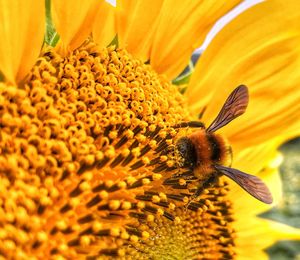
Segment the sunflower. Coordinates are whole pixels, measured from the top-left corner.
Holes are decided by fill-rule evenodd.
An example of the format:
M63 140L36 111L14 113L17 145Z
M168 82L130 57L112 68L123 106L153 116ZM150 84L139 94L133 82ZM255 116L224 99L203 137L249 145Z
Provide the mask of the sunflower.
M197 198L193 196L199 182L191 169L179 167L181 159L176 151L176 141L194 131L181 122L197 121L200 111L204 122L210 123L230 92L241 83L249 85L250 105L246 114L219 131L227 137L234 150L234 167L259 176L269 185L276 200L280 199L280 191L276 159L276 149L281 142L299 133L300 95L296 85L300 82L299 64L300 16L296 1L268 1L251 8L227 25L215 38L200 58L183 95L172 82L186 66L194 49L199 46L214 23L241 1L119 1L116 8L103 1L51 0L51 15L57 33L45 43L45 6L43 1L10 1L2 0L0 14L0 68L2 80L0 84L0 256L4 259L102 259L111 258L132 259L217 259L246 258L267 259L264 249L280 239L300 239L299 230L256 216L271 208L251 197L235 184L222 177L212 185L205 187Z

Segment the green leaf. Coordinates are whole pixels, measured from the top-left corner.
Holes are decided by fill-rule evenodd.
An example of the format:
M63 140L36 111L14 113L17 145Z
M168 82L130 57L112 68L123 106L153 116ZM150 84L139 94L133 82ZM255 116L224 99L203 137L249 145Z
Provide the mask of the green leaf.
M46 14L46 32L44 40L46 44L47 44L53 47L56 46L57 43L60 37L59 36L53 24L51 14L51 0L45 0Z
M118 35L116 35L112 41L108 46L116 46L117 49L119 45L118 39Z
M180 86L181 85L187 84L189 81L192 74L194 70L194 66L192 62L193 61L190 61L188 66L184 71L184 72L180 74L177 78L172 81L172 84ZM187 88L184 88L184 92L185 90Z

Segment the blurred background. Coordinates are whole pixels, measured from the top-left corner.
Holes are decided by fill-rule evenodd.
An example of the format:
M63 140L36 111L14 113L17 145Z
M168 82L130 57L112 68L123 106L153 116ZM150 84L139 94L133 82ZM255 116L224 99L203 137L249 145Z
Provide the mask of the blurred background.
M280 147L279 151L280 150L284 156L284 160L280 168L280 173L282 178L283 184L283 199L281 203L275 208L268 212L263 215L263 217L269 218L295 227L300 228L300 138L297 138L288 142ZM272 260L286 260L295 259L300 260L300 241L297 242L293 241L281 241L276 244L267 250Z

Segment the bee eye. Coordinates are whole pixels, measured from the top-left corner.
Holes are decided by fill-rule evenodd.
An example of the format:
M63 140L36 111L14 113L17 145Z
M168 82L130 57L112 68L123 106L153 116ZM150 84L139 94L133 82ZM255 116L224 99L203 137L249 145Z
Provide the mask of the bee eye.
M183 137L179 139L176 145L177 150L179 155L182 159L182 161L180 165L180 167L186 168L186 167L190 168L194 167L197 161L196 153L195 148L193 144L190 139L186 137Z

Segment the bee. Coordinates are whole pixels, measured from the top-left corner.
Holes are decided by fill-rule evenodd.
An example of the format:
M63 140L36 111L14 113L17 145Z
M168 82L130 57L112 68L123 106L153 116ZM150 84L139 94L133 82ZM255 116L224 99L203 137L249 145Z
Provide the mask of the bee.
M219 113L212 123L206 128L199 123L200 129L185 137L180 138L176 143L176 147L179 154L183 161L182 167L188 167L192 169L198 182L198 188L194 196L199 196L204 188L211 185L221 176L224 175L228 177L234 181L242 188L255 198L265 203L269 204L273 202L272 196L268 188L258 177L251 175L230 167L232 159L232 150L225 139L221 136L215 133L219 129L226 125L236 118L242 115L246 110L249 99L248 89L245 85L240 85L231 93L225 102ZM196 125L196 122L191 122L192 127Z

